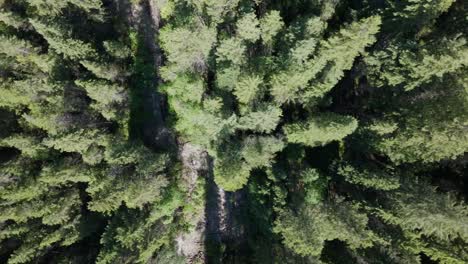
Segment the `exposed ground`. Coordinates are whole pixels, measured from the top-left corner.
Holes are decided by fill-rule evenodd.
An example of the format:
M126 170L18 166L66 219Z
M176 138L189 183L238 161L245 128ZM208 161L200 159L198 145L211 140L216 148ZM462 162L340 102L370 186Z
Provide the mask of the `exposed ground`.
M150 0L142 0L137 4L133 4L129 14L129 22L138 33L139 42L138 53L142 60L137 62L143 64L143 72L137 72L136 86L131 89L142 89L135 92L141 99L142 108L133 111L143 111L144 118L139 127L142 137L146 144L156 149L165 149L177 146L179 158L183 166L183 176L188 187L189 197L188 203L192 193L196 187L199 177L203 177L205 181L205 200L204 209L196 216L191 221L195 228L189 233L180 233L175 240L178 254L183 255L188 263L224 263L226 249L231 249L226 245L242 243L243 232L242 227L237 220L239 207L242 203L243 196L241 192L237 193L227 193L215 184L212 173L212 164L207 152L189 143L178 142L170 130L166 127L165 120L167 113L166 99L158 92L157 88L161 81L158 75L158 70L162 64L163 58L161 50L157 45L157 40L160 22L159 11L156 5ZM143 113L134 113L135 116Z

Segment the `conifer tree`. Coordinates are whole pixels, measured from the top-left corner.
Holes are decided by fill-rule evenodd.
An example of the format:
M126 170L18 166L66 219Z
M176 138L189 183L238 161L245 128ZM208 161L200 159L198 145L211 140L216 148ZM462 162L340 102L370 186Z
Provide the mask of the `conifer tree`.
M30 0L32 1L27 1L28 7L33 8L33 12L39 15L44 16L57 16L61 14L63 10L71 5L75 6L87 12L93 11L97 14L102 11L102 2L99 0L66 0L62 1L42 0Z
M300 143L310 146L315 146L324 145L332 141L342 139L355 131L358 125L356 119L348 116L342 116L331 113L327 113L319 116L313 117L307 122L301 122L293 124L288 124L284 129L289 142Z
M289 57L300 57L293 53L299 52L300 56L303 61L299 64L291 62L286 64L292 65L283 71L273 76L271 91L277 102L281 103L298 100L301 102L309 102L314 98L319 98L323 96L333 88L343 76L343 72L350 69L356 57L363 53L365 48L375 42L375 36L378 32L381 21L380 17L377 16L364 19L353 23L326 40L322 40L316 54L313 52L317 43L316 37L313 32L311 38L298 43L299 44ZM321 21L312 18L310 27L315 29L323 27ZM307 57L314 55L311 59Z
M383 51L376 52L374 56L366 58L371 73L370 76L375 77L374 81L376 85L381 86L385 85L396 86L402 85L405 90L409 91L442 79L450 74L456 75L459 71L463 71L467 67L468 55L466 40L462 37L458 37L451 39L444 39L438 43L432 43L428 45L422 45L415 51L406 49L395 45L391 45ZM379 73L373 74L373 71L379 71Z
M122 116L128 115L125 108L128 103L128 93L125 88L118 85L109 83L104 81L84 81L80 80L75 83L86 90L87 94L94 102L91 106L93 108L97 111L102 114L102 116L108 120L118 120L122 118Z
M441 90L440 84L436 84L421 95L406 97L411 103L407 106L406 111L398 118L397 129L392 132L378 137L376 144L376 148L387 155L396 163L409 162L435 162L445 159L453 159L465 152L467 148L466 129L467 108L466 103L466 92L460 82L448 79L446 83L451 84L451 89L445 91ZM420 133L420 131L425 131L425 133Z
M452 194L447 194L437 193L434 187L430 186L424 180L417 182L407 181L402 189L389 195L388 209L376 209L376 213L387 223L401 228L403 237L400 246L415 255L423 252L433 259L443 263L462 263L466 261L468 257L463 247L467 239L467 228L464 220L467 216L467 209L465 204L456 200Z
M0 263L318 263L467 263L466 155L468 148L467 6L463 1L447 0L352 1L338 0L131 0L0 0ZM174 134L173 144L163 137Z
M285 211L276 222L275 231L281 234L285 241L285 245L298 254L305 256L319 256L324 248L325 241L330 241L336 239L346 242L351 249L371 247L378 238L367 226L368 217L364 214L360 213L357 205L339 201L335 204L331 203L327 203L316 205L306 205L300 208L297 215L290 211Z
M70 36L70 32L65 29L55 22L51 21L46 21L35 19L30 19L31 24L37 32L41 34L47 41L51 49L56 53L65 57L65 58L74 60L77 59L83 60L87 58L94 57L96 56L96 52L90 44L85 42L81 40L75 39Z

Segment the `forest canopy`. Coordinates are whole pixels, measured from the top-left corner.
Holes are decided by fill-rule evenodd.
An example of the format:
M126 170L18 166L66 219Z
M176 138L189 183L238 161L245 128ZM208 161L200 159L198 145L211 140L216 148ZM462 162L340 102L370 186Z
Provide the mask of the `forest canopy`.
M463 0L11 0L0 0L0 263L16 264L27 263L98 263L293 263L316 264L379 263L468 264L468 3Z

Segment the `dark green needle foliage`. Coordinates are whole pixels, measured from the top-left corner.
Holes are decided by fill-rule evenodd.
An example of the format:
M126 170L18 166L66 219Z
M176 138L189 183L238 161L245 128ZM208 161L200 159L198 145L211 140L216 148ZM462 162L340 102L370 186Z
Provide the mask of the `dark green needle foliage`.
M311 263L425 263L459 264L468 263L468 49L468 2L461 0L278 0L0 0L0 263L100 263Z

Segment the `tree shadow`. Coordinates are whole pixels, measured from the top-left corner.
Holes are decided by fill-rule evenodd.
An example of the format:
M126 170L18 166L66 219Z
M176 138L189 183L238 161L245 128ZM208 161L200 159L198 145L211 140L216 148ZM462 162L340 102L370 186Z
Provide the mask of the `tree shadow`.
M221 210L219 202L220 198L220 192L219 188L214 181L214 176L212 170L209 170L206 176L205 191L205 220L206 218L205 228L204 243L205 263L222 263L222 244L221 233L220 229L221 223L220 210ZM213 166L212 162L211 160L209 168Z
M148 147L156 151L160 150L165 151L176 149L176 142L173 134L166 125L166 117L168 113L166 99L158 90L160 79L158 75L158 71L161 64L162 53L157 44L157 39L159 28L158 22L152 18L151 7L148 0L142 1L137 5L132 7L128 0L121 0L123 6L131 10L126 14L132 16L127 20L130 25L129 30L133 61L131 68L131 75L129 79L130 95L130 110L129 131L130 139L135 140L140 140Z
M252 263L252 251L248 235L250 228L247 196L249 191L245 188L235 192L225 192L221 190L214 181L212 171L206 179L205 192L205 215L206 219L205 242L205 263Z

